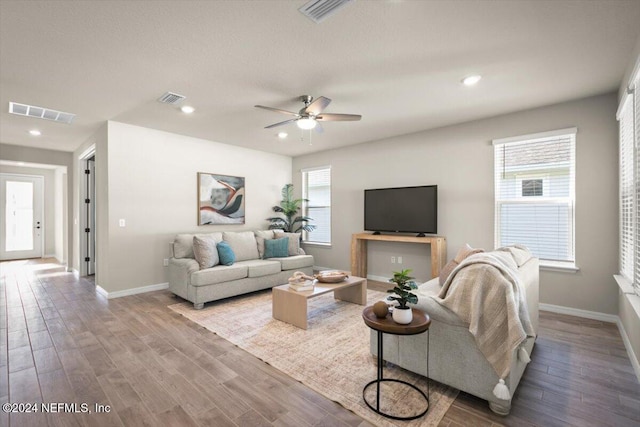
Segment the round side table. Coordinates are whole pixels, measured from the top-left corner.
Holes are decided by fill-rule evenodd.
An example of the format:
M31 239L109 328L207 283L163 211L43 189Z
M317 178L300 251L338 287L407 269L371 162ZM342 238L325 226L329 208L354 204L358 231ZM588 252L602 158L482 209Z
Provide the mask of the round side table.
M422 417L429 410L429 380L427 377L427 385L428 389L426 394L414 385L402 380L383 378L383 333L398 335L414 335L423 333L429 329L431 322L430 317L419 309L412 308L413 316L411 323L405 325L394 322L390 313L384 318L379 318L374 314L372 306L368 306L363 311L362 316L366 325L377 332L377 361L378 365L377 374L377 379L366 384L363 390L363 398L368 407L377 413L388 418L399 420L412 420ZM380 384L383 382L390 382L399 383L412 388L418 392L424 397L427 406L426 409L417 415L406 417L402 417L382 412L380 409ZM366 400L366 391L372 384L376 384L376 400L375 407ZM427 341L427 374L428 372L428 340Z

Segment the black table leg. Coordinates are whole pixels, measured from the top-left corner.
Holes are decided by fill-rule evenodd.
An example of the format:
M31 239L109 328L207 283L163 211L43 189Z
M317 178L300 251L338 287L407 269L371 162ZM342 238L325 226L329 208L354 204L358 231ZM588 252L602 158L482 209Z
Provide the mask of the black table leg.
M422 417L429 410L429 396L412 384L401 380L393 379L383 379L383 366L384 362L383 353L383 335L382 331L377 331L377 339L378 337L377 348L378 352L377 359L378 364L377 375L377 379L366 384L363 390L363 399L369 408L380 415L391 419L400 420L413 420ZM407 417L400 417L385 413L380 410L380 384L383 382L394 382L403 384L412 388L421 394L424 398L427 404L426 409L418 415ZM368 387L375 383L376 385L376 406L375 408L366 400L366 391ZM430 393L429 384L429 379L427 378L428 393ZM428 373L428 359L427 361L427 375Z

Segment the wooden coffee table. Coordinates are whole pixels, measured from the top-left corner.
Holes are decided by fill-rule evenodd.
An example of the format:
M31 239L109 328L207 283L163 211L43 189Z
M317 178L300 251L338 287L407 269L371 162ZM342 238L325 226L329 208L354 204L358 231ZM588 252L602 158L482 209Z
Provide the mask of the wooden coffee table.
M290 289L288 284L277 286L272 289L272 314L273 318L292 324L302 329L307 329L307 301L312 298L331 292L333 292L335 298L341 300L361 305L366 305L367 283L367 279L359 277L352 276L347 278L343 281L335 284L316 282L313 290L299 292L294 290Z

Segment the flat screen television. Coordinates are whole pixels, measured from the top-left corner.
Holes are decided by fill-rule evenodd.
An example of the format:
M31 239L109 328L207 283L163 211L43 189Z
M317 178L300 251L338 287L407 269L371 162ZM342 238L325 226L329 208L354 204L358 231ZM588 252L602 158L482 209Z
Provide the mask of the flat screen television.
M364 200L364 227L366 231L381 232L400 232L425 234L437 234L437 185L375 189L366 189Z

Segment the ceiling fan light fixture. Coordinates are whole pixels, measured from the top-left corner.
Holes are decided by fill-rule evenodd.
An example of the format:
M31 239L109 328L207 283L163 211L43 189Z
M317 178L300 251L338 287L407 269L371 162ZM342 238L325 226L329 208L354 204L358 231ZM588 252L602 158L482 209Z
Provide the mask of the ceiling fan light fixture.
M311 118L302 118L296 121L296 125L301 129L306 130L310 130L315 128L317 124L316 120Z

